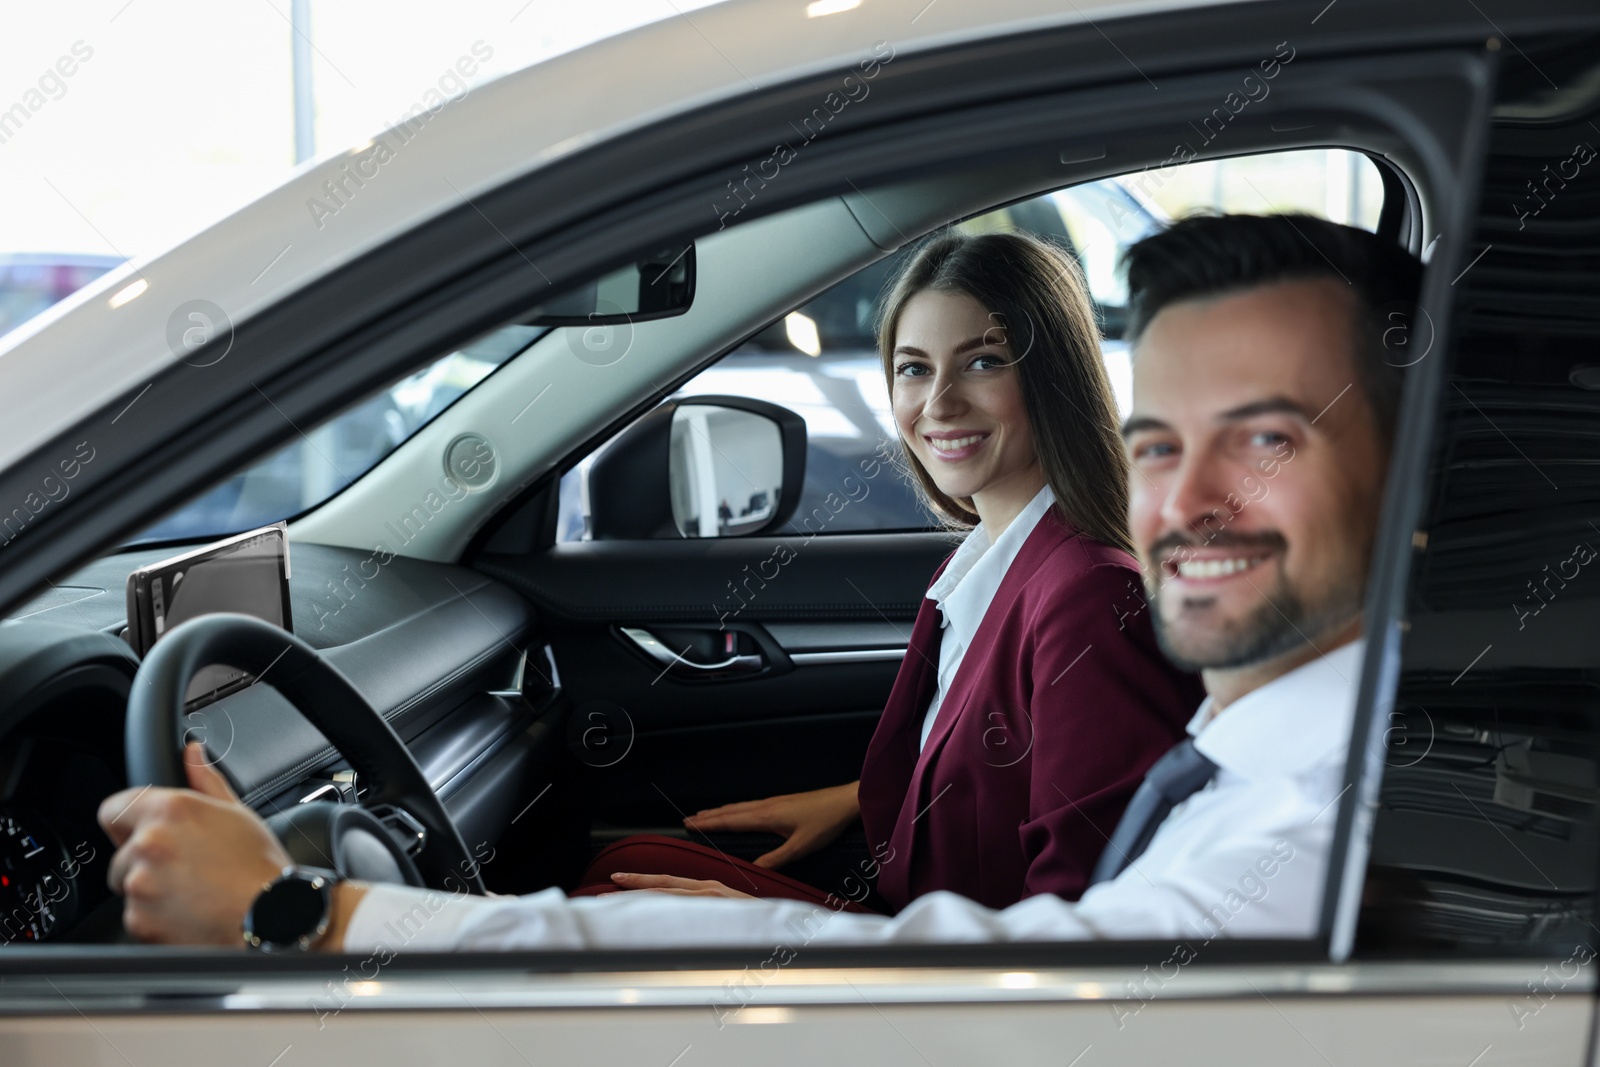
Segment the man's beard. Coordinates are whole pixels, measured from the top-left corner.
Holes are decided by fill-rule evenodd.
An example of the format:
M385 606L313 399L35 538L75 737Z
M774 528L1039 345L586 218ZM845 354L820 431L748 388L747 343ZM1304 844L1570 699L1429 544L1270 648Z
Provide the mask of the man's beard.
M1361 582L1337 583L1314 603L1292 586L1280 568L1274 588L1259 588L1263 598L1257 608L1242 618L1210 627L1192 626L1175 631L1161 610L1160 589L1147 593L1153 602L1153 625L1160 649L1176 666L1187 671L1235 669L1269 661L1311 644L1314 649L1318 638L1332 632L1360 614L1362 606ZM1286 543L1280 534L1221 536L1207 543L1207 547L1244 547L1262 545L1279 549L1273 557L1281 564ZM1179 547L1181 539L1162 540L1154 548ZM1190 601L1199 607L1212 598L1194 597ZM1189 639L1180 643L1182 633Z

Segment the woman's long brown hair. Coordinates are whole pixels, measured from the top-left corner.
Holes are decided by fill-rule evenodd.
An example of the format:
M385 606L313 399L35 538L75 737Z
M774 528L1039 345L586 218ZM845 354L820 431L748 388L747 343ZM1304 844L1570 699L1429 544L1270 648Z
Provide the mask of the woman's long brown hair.
M1062 518L1090 538L1133 553L1128 526L1128 467L1112 392L1102 359L1099 332L1077 258L1050 242L1025 233L994 233L972 236L947 233L923 243L893 281L879 310L878 341L884 372L893 396L893 352L898 320L909 298L924 290L963 293L978 301L1006 331L1039 461ZM906 465L925 503L951 527L967 528L980 521L969 500L959 500L942 493L916 455L901 441Z

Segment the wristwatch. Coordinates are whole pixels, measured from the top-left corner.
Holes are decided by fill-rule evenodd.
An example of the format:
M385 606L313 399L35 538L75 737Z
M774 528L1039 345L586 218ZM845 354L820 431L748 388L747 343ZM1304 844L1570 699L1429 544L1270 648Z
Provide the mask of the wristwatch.
M308 867L286 866L276 878L265 884L244 917L242 926L243 940L248 947L264 952L304 951L310 949L325 934L330 922L333 886L341 880L335 871Z

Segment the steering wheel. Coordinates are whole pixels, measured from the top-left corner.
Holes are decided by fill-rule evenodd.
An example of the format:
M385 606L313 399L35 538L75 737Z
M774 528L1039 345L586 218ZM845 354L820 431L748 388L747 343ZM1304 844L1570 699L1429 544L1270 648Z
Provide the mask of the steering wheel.
M277 690L316 727L353 766L366 790L358 805L319 801L299 804L267 820L296 864L336 869L344 877L482 894L486 892L480 873L448 811L397 734L346 677L301 639L256 617L219 612L189 620L167 633L144 658L133 683L126 717L126 760L129 786L187 787L187 776L182 759L183 740L188 728L184 697L195 674L207 665L224 664L244 670Z

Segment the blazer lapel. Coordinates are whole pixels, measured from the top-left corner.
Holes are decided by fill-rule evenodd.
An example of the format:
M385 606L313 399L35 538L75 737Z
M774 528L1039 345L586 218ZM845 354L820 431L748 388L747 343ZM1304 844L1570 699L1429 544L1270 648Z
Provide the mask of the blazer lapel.
M886 726L891 735L902 741L909 737L909 745L896 744L897 755L905 757L907 775L917 758L921 718L935 693L942 634L938 609L926 599L913 627L905 656L905 676L911 683L902 689L899 684L885 710Z
M930 781L941 753L974 696L987 696L992 675L988 668L1002 622L1049 553L1077 531L1059 521L1053 507L1039 520L1006 573L950 684L927 742L916 761L896 836L909 852L915 840L912 824L937 800ZM921 732L909 731L914 751ZM932 691L919 707L925 712Z
M901 847L896 838L899 813L908 791L917 757L921 717L932 697L937 681L937 665L941 638L938 609L931 601L924 599L914 623L905 658L864 759L859 801L868 830L885 837L883 841L870 843L876 849L886 843Z

